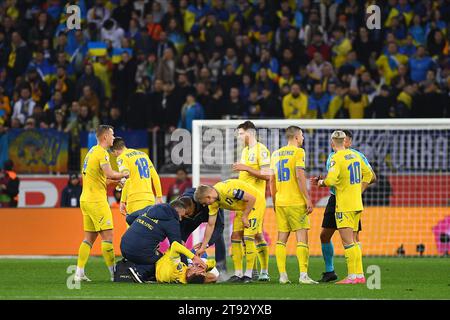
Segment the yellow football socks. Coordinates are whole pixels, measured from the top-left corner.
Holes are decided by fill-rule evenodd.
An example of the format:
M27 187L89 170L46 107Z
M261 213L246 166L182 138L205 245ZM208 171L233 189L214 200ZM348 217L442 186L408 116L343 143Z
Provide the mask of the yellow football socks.
M356 265L356 269L355 271L356 275L361 277L364 275L362 257L362 247L360 242L357 242L355 246L357 250Z
M286 273L286 244L282 242L278 241L276 244L276 252L275 250L277 264L278 270L280 275L281 274Z
M348 270L348 276L351 280L355 278L356 270L356 265L358 253L358 249L357 248L358 246L353 243L347 246L344 246L345 254L346 261Z
M106 264L112 275L113 275L114 271L115 261L115 255L113 245L111 241L102 241L101 247L103 256Z
M84 269L87 262L88 261L92 245L86 241L83 241L80 246L79 249L78 255L77 266L80 269Z
M309 253L309 249L308 244L307 244L303 242L297 242L297 246L296 253L298 261L300 273L305 275L308 271Z
M231 240L231 246L232 260L234 265L235 275L239 277L242 277L243 269L243 254L242 241L240 240Z
M257 256L256 247L255 241L253 237L245 236L244 241L246 249L246 270L245 274L246 276L251 278L252 276L253 267Z
M264 242L261 242L256 245L257 251L258 259L260 263L261 269L261 273L268 273L269 256L268 247L266 241L262 241Z

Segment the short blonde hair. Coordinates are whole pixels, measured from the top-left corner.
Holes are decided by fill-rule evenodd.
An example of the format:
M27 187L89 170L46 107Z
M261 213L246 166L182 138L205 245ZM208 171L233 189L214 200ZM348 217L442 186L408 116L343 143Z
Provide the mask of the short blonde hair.
M340 146L342 146L344 142L344 140L346 136L345 132L340 130L337 130L332 133L331 138L335 145Z
M196 202L200 202L198 201L206 196L206 195L213 187L209 185L201 185L197 187L195 192L194 193L194 199Z

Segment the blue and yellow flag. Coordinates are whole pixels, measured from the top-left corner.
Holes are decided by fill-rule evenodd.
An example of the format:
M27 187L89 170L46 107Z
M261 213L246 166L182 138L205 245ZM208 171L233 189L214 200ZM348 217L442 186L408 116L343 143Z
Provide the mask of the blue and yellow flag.
M102 42L88 42L88 51L89 55L94 56L100 56L107 55L107 47L106 43Z
M112 63L116 64L121 62L122 54L124 52L128 52L128 53L131 57L133 53L132 49L128 48L113 48L112 52L112 56L111 59Z

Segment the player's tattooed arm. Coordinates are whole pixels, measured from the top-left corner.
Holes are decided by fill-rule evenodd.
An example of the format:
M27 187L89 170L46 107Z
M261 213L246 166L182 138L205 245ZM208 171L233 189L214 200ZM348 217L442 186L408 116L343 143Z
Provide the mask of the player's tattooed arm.
M272 170L272 173L270 177L270 184L269 184L271 196L272 197L273 205L273 206L275 210L276 202L276 195L277 191L276 186L276 178Z
M236 163L234 164L233 165L233 170L236 171L245 171L249 173L251 175L259 179L269 181L270 177L270 176L267 171L268 167L269 166L264 166L259 170L254 169L244 164L240 163Z
M306 201L307 209L308 214L312 212L313 210L313 205L311 199L310 199L306 184L306 177L305 170L301 168L296 168L297 184L298 182L299 189Z

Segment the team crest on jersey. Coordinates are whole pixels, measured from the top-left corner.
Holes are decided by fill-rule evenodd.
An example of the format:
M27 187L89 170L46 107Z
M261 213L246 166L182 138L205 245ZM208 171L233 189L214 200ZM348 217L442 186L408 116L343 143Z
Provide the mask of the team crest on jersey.
M123 163L123 159L118 159L117 162L118 166L120 167Z
M268 152L267 151L263 151L261 154L261 155L263 159L267 159L268 157Z
M331 161L330 164L330 168L334 166L336 163L335 161Z
M250 154L248 160L248 161L253 162L255 159L255 155L254 154Z

